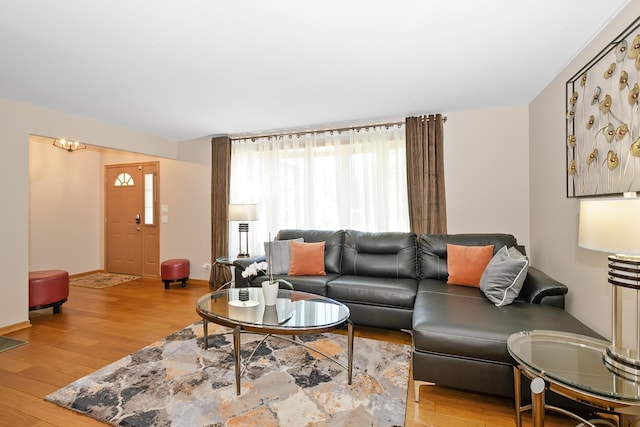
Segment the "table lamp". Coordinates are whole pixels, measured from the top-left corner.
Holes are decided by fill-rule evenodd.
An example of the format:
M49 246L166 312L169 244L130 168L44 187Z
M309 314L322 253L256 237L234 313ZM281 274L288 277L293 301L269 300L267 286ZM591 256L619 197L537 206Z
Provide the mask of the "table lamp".
M244 258L249 257L248 238L249 226L248 221L255 221L257 218L257 204L229 204L229 221L239 221L238 227L239 233L239 252L237 256L239 258ZM243 233L245 242L244 249L243 248Z
M580 201L579 234L578 243L580 247L612 254L608 256L608 281L612 286L612 341L604 356L606 362L615 372L636 378L640 376L640 226L640 199L633 193L622 198L586 199ZM622 301L621 288L636 290L635 331L635 348L624 347L622 343Z

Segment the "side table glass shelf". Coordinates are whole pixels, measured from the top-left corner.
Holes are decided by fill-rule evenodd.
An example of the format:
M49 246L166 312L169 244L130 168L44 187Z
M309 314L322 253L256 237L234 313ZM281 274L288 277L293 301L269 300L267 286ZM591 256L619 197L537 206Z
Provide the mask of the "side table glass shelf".
M509 352L518 364L514 369L514 386L516 417L516 425L521 427L521 415L524 410L532 409L534 427L544 426L544 408L560 412L591 426L595 425L564 409L544 404L544 390L535 390L532 385L532 406L521 406L521 375L525 375L539 385L543 379L545 388L571 399L591 405L602 410L619 414L620 426L628 426L640 416L640 379L635 379L615 373L603 358L609 345L607 341L580 335L555 331L535 330L516 333L510 336L507 344Z
M235 259L228 256L225 256L216 258L212 264L212 270L209 282L210 289L215 290L219 289L232 280L232 275L231 268Z

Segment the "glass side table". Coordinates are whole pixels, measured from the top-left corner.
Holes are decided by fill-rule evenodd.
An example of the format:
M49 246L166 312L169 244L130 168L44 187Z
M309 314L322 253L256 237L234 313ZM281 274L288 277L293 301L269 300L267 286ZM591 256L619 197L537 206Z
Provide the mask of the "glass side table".
M533 427L544 426L544 408L562 413L590 426L595 424L561 408L544 404L544 389L548 389L573 400L588 404L602 410L619 414L619 426L630 426L640 418L640 379L625 377L611 370L604 360L606 349L610 346L609 342L585 336L557 331L536 330L516 333L510 336L507 343L509 353L518 362L514 369L514 387L516 418L516 426L520 427L522 412L531 409L533 413ZM532 379L532 405L521 406L521 374Z
M212 270L209 282L209 288L213 290L217 290L232 280L232 273L231 268L235 259L228 256L225 256L216 258L212 264Z

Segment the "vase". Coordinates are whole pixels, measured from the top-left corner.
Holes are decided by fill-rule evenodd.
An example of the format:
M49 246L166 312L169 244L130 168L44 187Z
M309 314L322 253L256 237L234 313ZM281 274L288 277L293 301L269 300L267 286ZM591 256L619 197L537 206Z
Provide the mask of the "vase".
M263 315L262 323L265 325L278 325L278 313L276 307L276 305L267 305L264 310Z
M271 306L276 304L277 294L278 296L279 287L278 283L274 283L267 281L262 282L263 299L266 306Z

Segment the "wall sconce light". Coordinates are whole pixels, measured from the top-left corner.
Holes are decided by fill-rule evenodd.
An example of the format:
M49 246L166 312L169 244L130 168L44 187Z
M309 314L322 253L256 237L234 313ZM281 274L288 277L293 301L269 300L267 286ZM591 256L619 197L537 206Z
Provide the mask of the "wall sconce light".
M54 139L53 145L58 148L62 149L68 152L73 152L86 149L86 144L75 141L71 141L64 139Z
M615 254L608 256L608 283L612 285L612 336L611 345L607 348L604 359L614 372L634 378L640 377L640 221L640 198L625 194L625 198L580 200L579 234L578 245L583 248ZM635 345L626 348L622 342L622 287L636 291L635 330Z
M244 258L249 257L248 240L249 225L247 221L253 221L257 220L257 204L229 204L229 221L239 221L238 227L239 233L239 252L237 256L239 258ZM244 249L243 248L243 233L245 242Z

